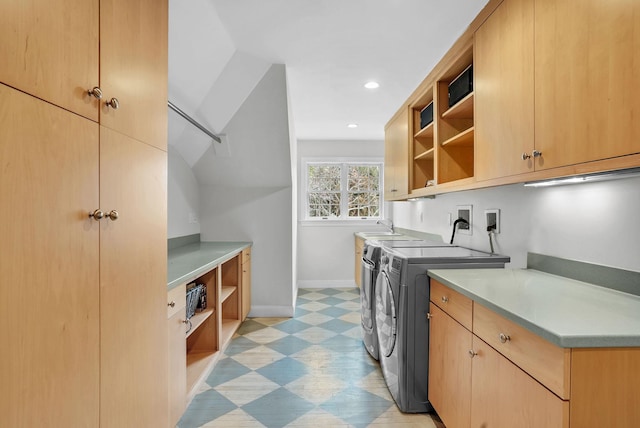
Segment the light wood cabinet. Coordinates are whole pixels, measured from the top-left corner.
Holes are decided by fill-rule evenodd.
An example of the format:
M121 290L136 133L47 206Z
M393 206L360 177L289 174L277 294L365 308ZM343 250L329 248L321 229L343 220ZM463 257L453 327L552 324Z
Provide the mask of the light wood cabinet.
M431 302L429 311L430 317L428 399L442 420L449 427L468 427L470 422L471 402L471 366L472 360L468 353L472 348L472 333Z
M0 84L0 157L1 161L0 198L0 275L2 283L0 287L0 343L4 344L0 357L0 410L4 425L11 427L96 427L99 422L100 307L99 286L99 224L88 218L87 212L99 204L98 147L98 125L92 122L11 88Z
M385 126L385 157L384 180L384 200L392 200L406 198L408 191L408 144L409 140L408 127L408 109L404 106L395 117Z
M560 348L455 291L432 279L429 318L429 400L447 427L519 427L598 428L604 426L634 428L640 420L640 410L636 404L640 394L640 348Z
M166 150L167 2L90 1L7 1L0 6L0 52L5 59L0 66L0 81L20 90L0 85L3 101L0 110L3 175L0 185L2 232L0 275L10 285L1 288L3 307L0 324L9 326L22 318L18 335L8 331L3 343L15 352L1 356L2 376L2 410L10 426L86 426L115 427L166 426L168 420L167 401L167 334L157 326L166 324L166 200L167 158ZM130 92L122 98L118 116L127 120L107 121L105 101L118 95L106 93L100 103L88 95L86 90L99 85L99 76ZM122 124L137 121L148 133L131 130ZM96 209L108 214L105 218L88 216ZM153 98L145 98L140 91L153 91Z
M354 274L355 282L358 288L362 288L362 259L364 250L364 246L365 240L355 235L355 249L354 270Z
M241 281L242 287L242 322L246 319L251 309L251 249L249 248L242 251L242 277Z
M16 88L95 121L131 137L166 150L167 80L168 41L167 37L168 5L166 0L145 0L133 2L122 0L110 0L32 1L10 0L1 6L0 17L0 81ZM102 100L97 100L86 92L97 86L102 90ZM107 105L113 97L119 102L117 110Z
M473 351L476 355L472 358L471 427L511 427L534 428L569 428L569 402L559 398L514 364L480 339L474 335L473 340Z
M100 328L101 350L101 427L146 426L164 426L167 420L166 404L167 376L166 332L160 326L166 323L166 282L167 268L166 207L167 153L101 126L100 131L100 207L106 212L117 211L120 217L115 221L106 218L100 221Z
M534 150L534 24L534 3L527 0L504 0L500 5L476 32L474 41L475 57L474 63L476 179L483 180L514 175L534 171L534 157L528 158Z
M584 0L576 8L576 3L568 0L535 0L535 146L543 154L535 168L545 169L626 155L640 152L640 121L636 118L640 108L640 52L638 48L640 29L640 3Z
M185 322L186 308L186 288L184 284L173 289L168 292L167 306L168 330L168 369L169 377L168 381L169 401L169 427L175 427L184 412L186 408L187 381L186 368L186 344L185 337L187 330L187 323Z
M27 1L19 0L4 0L0 6L0 80L1 82L95 121L98 121L98 101L88 95L87 90L99 85L99 55L100 51L99 32L100 27L99 18L100 0L70 0L66 1L38 0Z

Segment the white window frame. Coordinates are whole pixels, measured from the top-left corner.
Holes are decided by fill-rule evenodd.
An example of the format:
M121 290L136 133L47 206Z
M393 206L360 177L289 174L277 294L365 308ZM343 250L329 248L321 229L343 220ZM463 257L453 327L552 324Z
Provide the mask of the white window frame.
M357 224L361 225L374 224L380 219L384 218L384 160L381 158L345 158L307 157L301 159L300 166L300 174L301 182L299 188L299 222L304 225L329 225L333 226L342 225L352 225ZM332 164L341 165L341 217L329 217L325 218L315 217L308 217L307 203L308 167L309 164ZM376 165L380 167L379 175L379 197L380 203L379 216L375 217L359 218L348 218L348 192L347 188L348 180L348 165Z

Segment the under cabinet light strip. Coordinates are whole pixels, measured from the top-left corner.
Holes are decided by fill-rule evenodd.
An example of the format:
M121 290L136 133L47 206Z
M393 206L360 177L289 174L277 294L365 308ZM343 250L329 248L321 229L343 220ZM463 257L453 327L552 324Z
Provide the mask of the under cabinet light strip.
M170 101L168 101L168 107L170 108L186 120L206 134L220 144L222 142L220 137L219 137L207 129L191 117L176 106Z
M551 179L524 183L524 186L529 187L548 187L562 185L603 181L635 177L640 176L640 168L630 168L628 169L616 170L597 173Z

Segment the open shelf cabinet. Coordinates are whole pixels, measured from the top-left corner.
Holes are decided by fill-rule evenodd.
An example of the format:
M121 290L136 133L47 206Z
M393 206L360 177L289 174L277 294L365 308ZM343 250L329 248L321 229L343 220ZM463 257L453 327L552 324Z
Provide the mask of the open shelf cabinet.
M425 126L421 128L421 113L424 108L433 102L433 91L431 87L430 89L411 105L410 132L412 136L412 143L410 146L410 191L429 186L435 184L435 147L434 143L435 125L435 121L432 121Z
M241 316L242 310L241 305L242 253L239 253L198 278L193 282L205 285L207 292L207 308L194 314L189 321L191 326L186 335L187 395L187 403L195 395L198 386L201 382L210 372L242 322Z

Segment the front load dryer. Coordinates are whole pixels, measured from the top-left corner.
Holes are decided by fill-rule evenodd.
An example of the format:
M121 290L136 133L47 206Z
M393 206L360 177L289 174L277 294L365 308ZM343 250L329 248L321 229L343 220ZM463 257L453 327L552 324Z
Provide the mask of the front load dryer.
M433 410L428 400L429 327L426 315L429 307L430 283L426 272L430 269L463 268L503 268L505 263L509 262L509 257L486 253L459 247L432 247L428 248L388 248L382 250L380 270L375 289L376 306L375 311L377 333L379 348L379 359L386 384L400 411L411 413L429 412Z

